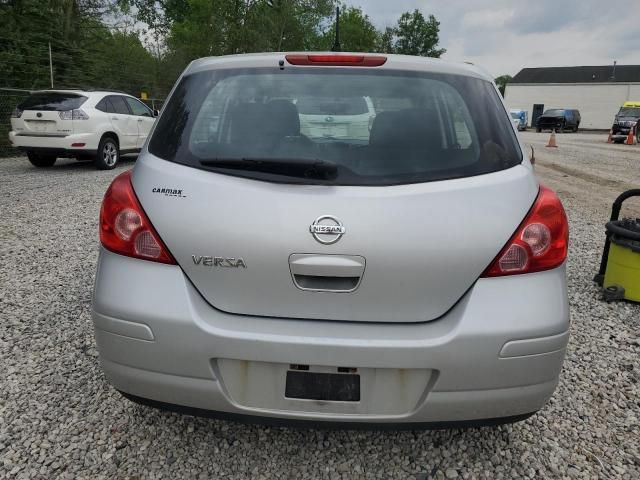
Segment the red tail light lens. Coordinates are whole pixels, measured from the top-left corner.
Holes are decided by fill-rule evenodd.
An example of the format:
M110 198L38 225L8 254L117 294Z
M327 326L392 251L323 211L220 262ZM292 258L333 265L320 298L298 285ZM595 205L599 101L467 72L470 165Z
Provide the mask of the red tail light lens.
M541 186L537 199L527 216L511 239L488 268L483 273L482 277L493 277L536 272L552 269L561 265L565 260L567 255L569 231L567 218L563 206L555 193L546 187Z
M302 54L292 54L285 57L288 62L293 65L307 65L330 66L354 66L375 67L383 65L386 63L388 57L376 55L345 55L315 54L310 55Z
M131 172L127 171L116 177L108 189L103 200L100 213L100 241L105 248L115 253L136 258L169 264L176 264L174 259L162 241L144 212L136 196L131 183Z

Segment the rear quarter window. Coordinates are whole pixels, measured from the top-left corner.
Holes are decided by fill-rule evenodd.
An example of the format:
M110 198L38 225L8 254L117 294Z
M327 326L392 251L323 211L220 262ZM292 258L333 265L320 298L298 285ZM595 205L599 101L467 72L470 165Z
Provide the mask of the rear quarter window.
M115 113L115 110L113 106L108 97L104 97L100 102L99 101L95 108L103 112L110 113Z
M110 96L108 98L110 102L114 109L114 113L131 115L131 112L127 104L124 97L120 96Z
M510 119L493 85L485 80L465 76L385 70L369 70L330 68L296 68L278 72L268 69L216 70L197 73L183 77L164 109L149 144L149 152L161 158L200 169L270 181L287 182L286 176L255 171L207 167L211 160L273 159L327 161L338 165L338 177L329 181L296 178L294 183L329 183L339 185L388 185L423 182L472 176L514 167L523 159Z

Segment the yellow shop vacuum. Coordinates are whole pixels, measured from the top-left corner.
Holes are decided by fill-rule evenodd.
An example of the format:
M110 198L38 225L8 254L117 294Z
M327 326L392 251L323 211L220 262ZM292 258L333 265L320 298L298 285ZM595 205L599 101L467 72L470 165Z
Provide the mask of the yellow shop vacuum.
M640 189L634 189L622 193L613 203L611 219L606 225L606 239L599 271L594 280L604 288L604 297L606 301L624 300L640 302L640 218L636 219L625 218L619 221L619 216L622 204L627 199L633 197L640 197Z

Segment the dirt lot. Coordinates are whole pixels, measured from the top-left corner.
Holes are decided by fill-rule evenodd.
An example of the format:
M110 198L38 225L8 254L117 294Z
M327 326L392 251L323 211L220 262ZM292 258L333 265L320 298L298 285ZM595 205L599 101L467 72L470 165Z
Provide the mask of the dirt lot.
M559 149L544 148L550 134L522 133L522 139L536 148L538 175L561 195L572 226L568 273L572 320L572 335L560 384L548 406L525 422L497 428L424 432L299 430L239 424L160 412L129 403L109 386L100 372L90 316L90 302L97 252L97 218L102 195L114 176L134 164L129 160L112 172L98 172L89 165L65 159L50 170L36 170L24 159L0 159L0 479L104 478L234 478L384 479L469 478L503 479L526 478L640 478L640 306L626 303L605 304L591 279L597 269L611 203L622 190L640 186L640 146L607 145L603 134L558 134ZM630 212L640 215L639 201Z
M558 134L556 137L559 148L545 148L549 138L549 133L537 133L528 131L520 133L525 145L533 145L537 161L536 171L541 179L565 198L574 198L597 210L610 208L611 204L617 195L623 191L634 188L640 188L640 145L631 146L606 143L607 133ZM640 199L627 201L627 216L640 216Z

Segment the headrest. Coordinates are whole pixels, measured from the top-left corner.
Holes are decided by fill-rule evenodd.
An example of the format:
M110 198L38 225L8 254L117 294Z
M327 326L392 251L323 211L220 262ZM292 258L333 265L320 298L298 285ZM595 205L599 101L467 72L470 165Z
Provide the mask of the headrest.
M265 105L266 113L268 118L266 128L271 131L281 136L296 136L300 135L300 122L297 107L289 101L285 100L273 100Z
M442 148L441 129L436 111L432 109L406 109L397 111L388 111L379 113L374 120L370 134L370 145L381 147L408 148Z

